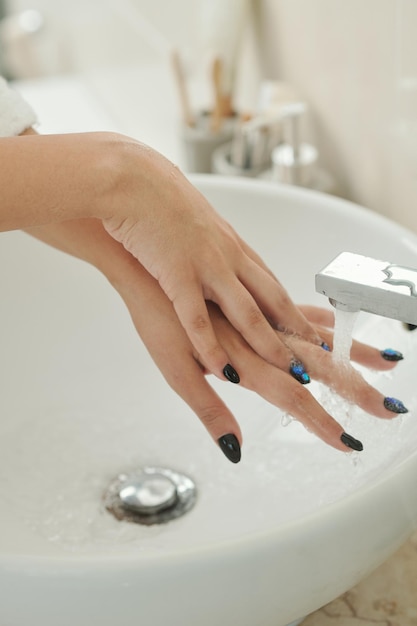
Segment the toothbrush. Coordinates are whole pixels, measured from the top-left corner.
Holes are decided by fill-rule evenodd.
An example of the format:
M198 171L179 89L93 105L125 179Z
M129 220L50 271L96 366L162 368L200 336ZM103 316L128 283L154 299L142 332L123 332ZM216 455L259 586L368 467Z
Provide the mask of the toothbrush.
M188 93L186 85L184 70L178 50L174 49L171 53L171 61L179 96L183 120L186 126L193 127L195 126L195 119L190 106Z
M242 31L245 24L249 8L249 0L200 0L201 36L203 53L219 57L222 61L222 114L225 118L234 114L233 103L233 92L236 75L236 68Z
M222 88L223 66L222 60L218 57L215 57L212 62L211 67L211 77L214 94L214 104L211 116L211 122L210 127L212 132L216 133L221 130L223 119L223 93Z

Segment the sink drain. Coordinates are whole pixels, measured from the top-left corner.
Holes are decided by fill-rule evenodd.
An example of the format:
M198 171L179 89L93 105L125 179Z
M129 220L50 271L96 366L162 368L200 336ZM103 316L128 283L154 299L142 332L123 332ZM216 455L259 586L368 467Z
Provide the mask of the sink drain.
M197 495L196 487L192 479L185 475L166 468L154 467L144 467L133 471L128 474L121 474L111 482L103 496L104 506L116 519L140 524L149 525L164 523L182 516L194 506Z

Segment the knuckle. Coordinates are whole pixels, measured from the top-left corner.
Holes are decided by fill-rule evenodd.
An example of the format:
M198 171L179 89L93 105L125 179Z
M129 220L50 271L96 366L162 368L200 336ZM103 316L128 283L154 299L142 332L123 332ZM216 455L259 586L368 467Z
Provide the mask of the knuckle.
M205 315L201 313L192 318L190 324L191 329L196 332L203 332L207 330L210 326L210 322L209 321L208 316Z
M204 407L200 410L198 414L200 419L207 428L209 430L213 428L219 421L222 417L223 407L219 404L209 405Z
M224 353L223 350L219 344L215 343L215 344L205 346L204 349L200 350L197 360L205 367L210 371L214 373L218 370L223 368L227 361L227 358Z
M257 328L264 324L265 320L265 318L263 314L259 308L257 307L251 307L248 312L247 315L247 322L250 328Z
M332 376L334 372L333 371L334 365L332 355L327 351L320 347L313 346L314 354L314 369L319 372L321 372L325 375L329 375ZM313 352L310 353L313 354Z
M289 400L290 408L299 407L303 406L306 402L306 400L310 395L308 391L301 385L297 383L292 384L291 380L292 387L291 392L289 395Z

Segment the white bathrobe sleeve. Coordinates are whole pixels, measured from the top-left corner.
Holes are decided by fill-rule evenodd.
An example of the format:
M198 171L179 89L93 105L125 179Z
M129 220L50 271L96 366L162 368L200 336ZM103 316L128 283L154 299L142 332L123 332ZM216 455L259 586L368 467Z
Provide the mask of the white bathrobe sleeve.
M18 135L28 128L34 125L37 121L36 115L31 107L16 90L9 86L5 79L0 76L0 137L4 137Z

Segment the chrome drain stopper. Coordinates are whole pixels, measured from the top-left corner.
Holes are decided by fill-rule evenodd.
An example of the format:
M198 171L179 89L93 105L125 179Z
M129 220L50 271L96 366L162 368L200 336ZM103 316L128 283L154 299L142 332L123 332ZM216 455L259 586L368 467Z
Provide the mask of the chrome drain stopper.
M144 467L127 474L121 474L110 484L103 497L105 508L119 520L148 525L163 523L182 516L194 506L197 494L194 482L187 476L166 468L154 467Z

